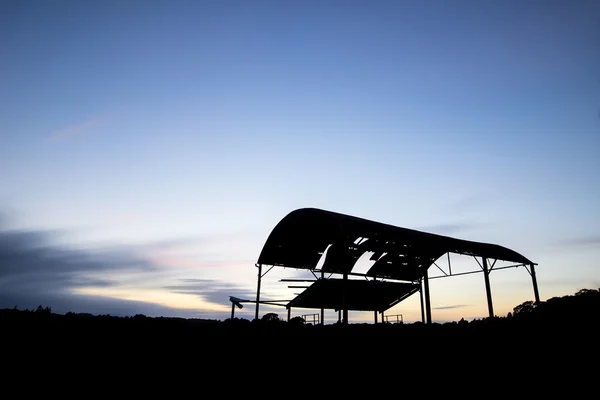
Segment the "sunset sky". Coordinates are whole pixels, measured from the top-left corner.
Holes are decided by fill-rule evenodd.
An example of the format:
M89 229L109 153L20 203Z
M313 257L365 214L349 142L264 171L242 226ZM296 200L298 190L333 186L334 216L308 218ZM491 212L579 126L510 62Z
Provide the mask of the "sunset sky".
M54 312L89 312L95 314L169 316L223 319L230 317L229 295L252 299L256 294L256 261L271 230L288 212L305 207L320 208L399 226L509 247L539 264L536 271L542 300L600 286L600 4L596 1L260 1L147 1L3 0L0 11L0 308L50 306ZM488 314L482 273L431 280L433 321L481 318ZM491 272L495 314L502 316L533 296L532 280L524 267ZM291 298L296 292L278 279L306 277L303 271L275 268L263 278L262 299ZM403 315L405 321L420 320L419 298L415 295L386 313ZM473 258L451 255L453 271L479 269ZM372 313L350 313L351 321L372 321ZM255 315L250 303L235 315L250 319ZM284 308L263 307L260 311L287 315ZM293 310L293 315L311 314L316 310ZM326 313L326 322L333 322L338 314Z

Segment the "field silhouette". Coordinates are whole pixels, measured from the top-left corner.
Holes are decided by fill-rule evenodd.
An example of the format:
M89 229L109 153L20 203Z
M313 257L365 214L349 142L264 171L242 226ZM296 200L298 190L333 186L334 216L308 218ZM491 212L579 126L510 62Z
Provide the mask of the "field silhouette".
M237 319L215 320L162 317L149 317L140 314L130 317L68 313L64 315L52 313L51 308L39 306L36 310L0 309L0 322L3 334L15 338L25 337L32 334L59 337L63 340L84 338L120 341L142 337L176 338L179 342L204 340L241 340L247 338L276 339L327 339L346 338L374 340L409 340L413 343L422 343L433 338L478 338L484 336L504 336L508 341L529 337L559 338L577 336L580 341L597 335L600 324L600 290L583 289L574 294L551 298L538 304L528 301L518 305L507 316L442 323L424 324L420 322L410 323L382 323L374 324L364 323L313 325L298 317L292 318L289 322L281 320L277 314L268 313L258 320Z
M393 383L422 379L423 371L433 374L442 372L463 378L469 374L481 377L490 373L487 368L502 369L504 376L521 375L524 385L520 390L552 393L556 382L547 374L561 374L559 384L565 387L574 382L592 382L599 353L597 343L600 330L600 290L584 289L572 295L553 298L539 303L525 302L519 305L508 316L443 323L400 323L311 325L296 317L286 323L273 314L266 314L259 320L232 319L214 320L136 316L128 317L68 313L64 315L52 313L50 307L39 306L36 310L0 309L0 333L5 363L15 377L34 368L47 376L63 377L67 372L81 381L93 379L108 383L115 379L140 379L139 371L161 375L157 378L177 387L185 375L187 381L213 385L223 381L223 376L234 376L236 380L272 379L274 372L279 383L285 382L289 374L309 374L313 371L337 379L361 380L378 378ZM152 393L153 380L143 376L139 388ZM354 395L350 385L340 390L348 395Z

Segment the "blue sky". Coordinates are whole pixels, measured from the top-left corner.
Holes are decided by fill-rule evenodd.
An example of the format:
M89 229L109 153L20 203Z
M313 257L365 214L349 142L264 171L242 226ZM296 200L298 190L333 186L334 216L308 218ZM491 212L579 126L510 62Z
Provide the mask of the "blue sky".
M256 293L256 260L271 229L290 211L304 207L322 208L400 226L508 246L538 263L538 282L542 299L600 287L600 210L600 6L594 1L348 1L252 1L127 1L10 1L0 3L0 240L0 307L34 307L41 303L61 312L196 316L223 319L229 315L228 296L251 297ZM432 280L434 320L484 317L487 311L482 275ZM522 268L492 273L492 291L496 313L502 315L534 296L528 273ZM265 277L262 297L290 297L291 291L277 281L279 277L302 276L301 271L275 270ZM403 314L408 321L420 319L419 301L412 298L389 312ZM479 268L473 259L458 259L456 267ZM252 319L254 313L246 307L238 315Z

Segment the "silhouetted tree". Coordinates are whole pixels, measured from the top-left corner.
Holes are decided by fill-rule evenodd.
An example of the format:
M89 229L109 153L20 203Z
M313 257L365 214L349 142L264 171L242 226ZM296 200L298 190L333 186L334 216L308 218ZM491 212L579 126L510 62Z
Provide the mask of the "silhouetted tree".
M279 318L278 314L274 313L268 313L264 315L263 314L262 320L265 321L270 322L274 322L279 321Z
M535 308L536 307L534 302L532 301L525 301L519 305L514 308L513 311L515 316L521 314L530 314Z

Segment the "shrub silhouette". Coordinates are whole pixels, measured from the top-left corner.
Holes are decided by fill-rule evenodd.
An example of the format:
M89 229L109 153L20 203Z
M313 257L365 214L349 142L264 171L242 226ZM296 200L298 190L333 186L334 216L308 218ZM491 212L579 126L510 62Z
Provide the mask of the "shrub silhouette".
M38 305L38 306L35 312L39 314L42 314L51 315L51 308L47 306L46 308L42 307L42 305Z

